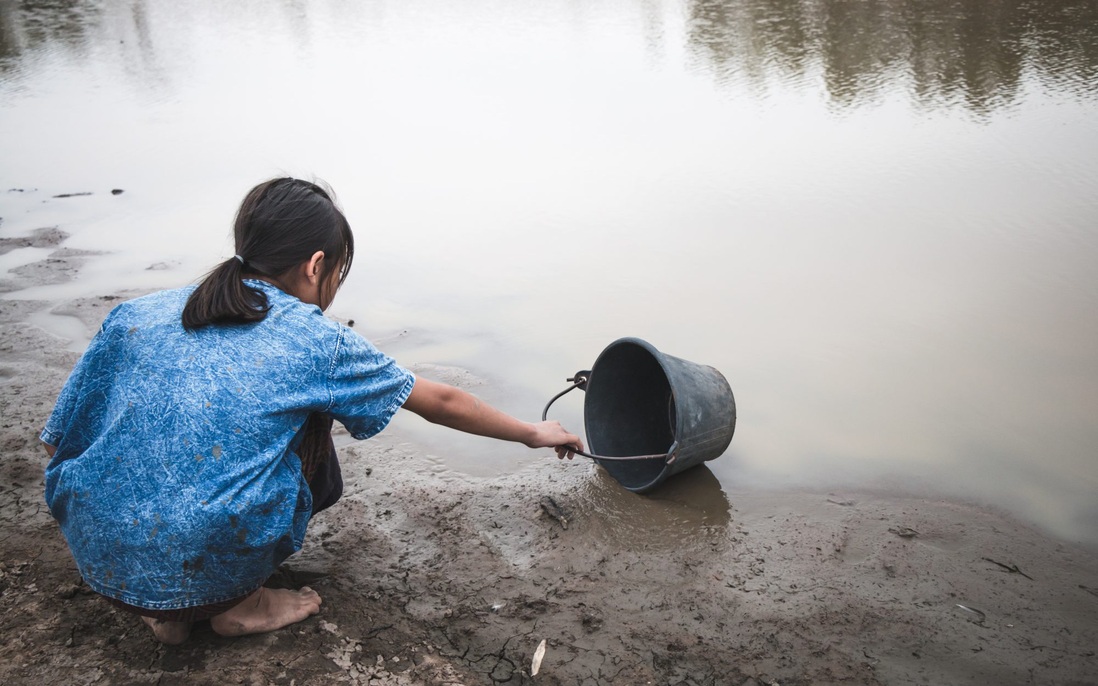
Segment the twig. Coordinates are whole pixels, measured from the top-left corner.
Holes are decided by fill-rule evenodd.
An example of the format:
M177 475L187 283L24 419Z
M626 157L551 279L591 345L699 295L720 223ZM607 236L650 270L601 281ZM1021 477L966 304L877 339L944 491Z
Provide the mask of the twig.
M1012 565L1008 565L997 561L987 557L983 557L982 559L997 565L1007 571L1007 572L1019 574L1031 580L1035 580L1031 576L1021 571L1016 564Z
M550 496L546 495L540 501L540 505L547 515L559 523L564 530L568 529L568 518L562 507Z
M979 619L976 623L983 626L986 619L986 615L984 612L974 608L971 608L961 604L956 604L955 606L960 609L968 613L970 613L979 617Z
M888 531L902 538L913 538L919 535L919 532L907 526L900 526L896 527L890 527Z
M393 628L394 625L390 624L373 628L368 634L366 634L362 640L371 640L375 638L382 632Z

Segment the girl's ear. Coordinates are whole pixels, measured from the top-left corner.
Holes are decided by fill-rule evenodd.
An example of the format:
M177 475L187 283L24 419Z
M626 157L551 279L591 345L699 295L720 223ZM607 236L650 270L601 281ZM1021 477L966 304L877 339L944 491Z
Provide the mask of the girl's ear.
M304 273L303 275L310 284L319 284L322 272L322 261L326 255L323 251L316 251L304 265Z

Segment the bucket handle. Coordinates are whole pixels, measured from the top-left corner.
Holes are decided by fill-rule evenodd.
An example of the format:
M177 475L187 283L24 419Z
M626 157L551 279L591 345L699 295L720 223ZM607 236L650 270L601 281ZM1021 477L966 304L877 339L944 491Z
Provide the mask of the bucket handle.
M677 445L676 441L667 453L661 454L630 456L605 456L590 454L580 450L572 450L576 454L596 460L619 461L625 461L655 459L664 459L666 464L673 464L677 458L675 451ZM542 412L542 421L546 421L550 406L558 399L577 388L585 391L590 375L590 370L580 370L572 377L565 379L573 384L554 396L549 400Z

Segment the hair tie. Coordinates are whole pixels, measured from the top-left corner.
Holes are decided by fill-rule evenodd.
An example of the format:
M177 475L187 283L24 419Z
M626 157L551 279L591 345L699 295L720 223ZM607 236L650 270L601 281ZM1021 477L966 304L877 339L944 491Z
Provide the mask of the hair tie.
M241 255L237 254L238 255L234 255L234 258L239 261L241 265L245 265L245 261L244 259Z

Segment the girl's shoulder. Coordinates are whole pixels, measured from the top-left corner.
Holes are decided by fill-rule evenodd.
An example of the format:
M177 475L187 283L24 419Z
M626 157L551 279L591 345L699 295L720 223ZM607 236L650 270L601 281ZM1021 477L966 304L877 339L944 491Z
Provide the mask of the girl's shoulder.
M184 305L196 286L191 285L181 288L156 291L130 299L124 300L113 307L104 320L105 327L111 324L126 324L133 325L137 323L149 324L157 320L179 319Z

